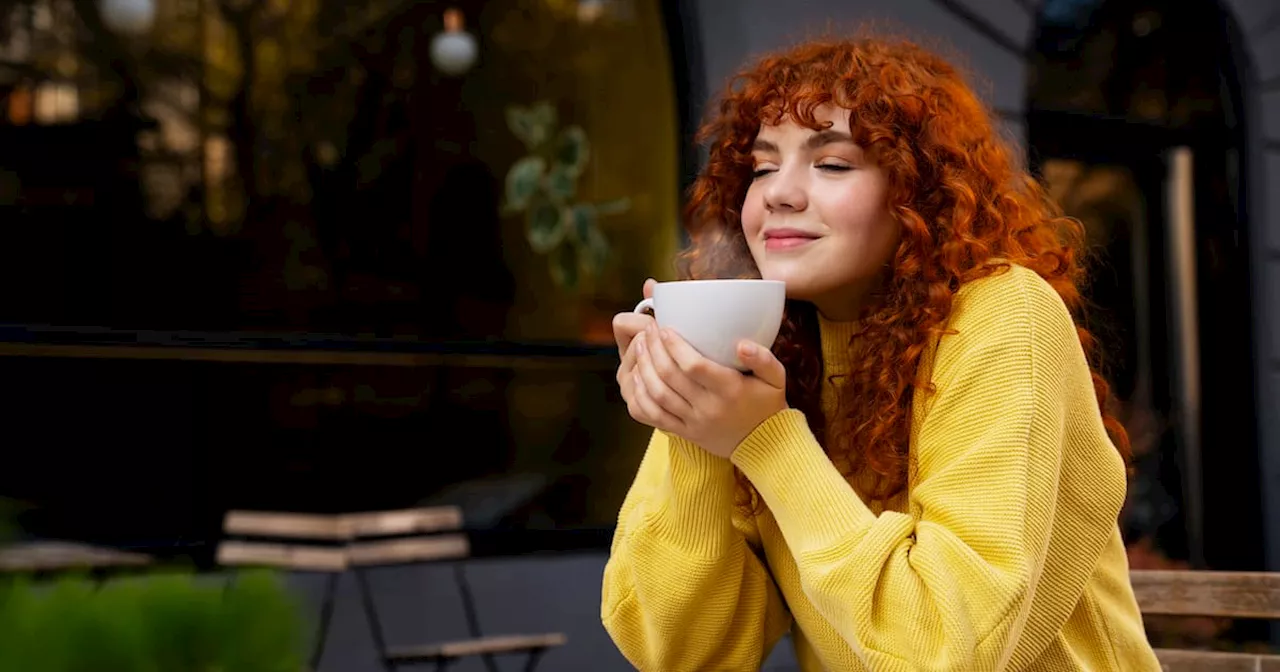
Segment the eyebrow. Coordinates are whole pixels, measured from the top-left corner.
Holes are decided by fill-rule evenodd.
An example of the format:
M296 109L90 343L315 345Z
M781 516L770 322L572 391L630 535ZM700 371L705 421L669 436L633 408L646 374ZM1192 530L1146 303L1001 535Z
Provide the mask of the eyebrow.
M832 144L856 144L852 136L848 133L828 129L815 133L808 138L806 144L809 149L815 149ZM753 146L753 151L779 152L778 146L770 141L757 138Z

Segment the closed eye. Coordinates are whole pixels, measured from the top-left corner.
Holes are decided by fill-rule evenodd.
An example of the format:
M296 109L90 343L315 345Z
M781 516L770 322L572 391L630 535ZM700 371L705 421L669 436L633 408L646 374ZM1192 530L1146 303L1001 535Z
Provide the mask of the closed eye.
M759 179L777 171L774 169L758 169L753 169L752 175L753 179Z
M821 164L816 167L822 171L834 173L840 173L847 172L854 169L850 166L837 164Z

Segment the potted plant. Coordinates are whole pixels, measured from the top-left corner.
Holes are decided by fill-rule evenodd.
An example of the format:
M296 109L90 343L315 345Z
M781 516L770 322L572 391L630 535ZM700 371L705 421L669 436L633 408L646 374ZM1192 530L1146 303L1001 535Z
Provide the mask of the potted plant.
M228 583L202 580L191 574L167 573L113 580L100 587L83 577L66 577L47 584L36 584L24 578L0 579L0 672L298 672L303 668L298 608L273 572L246 572Z

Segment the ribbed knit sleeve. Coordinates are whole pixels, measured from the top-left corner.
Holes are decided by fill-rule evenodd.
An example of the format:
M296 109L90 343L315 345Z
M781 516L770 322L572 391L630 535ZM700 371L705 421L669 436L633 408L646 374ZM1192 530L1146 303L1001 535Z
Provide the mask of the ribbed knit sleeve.
M958 308L934 355L935 393L924 401L912 451L915 464L908 512L871 513L818 445L799 411L785 411L764 422L735 452L732 459L754 483L771 511L795 560L805 596L862 665L872 670L1017 670L1036 659L1061 632L1113 534L1126 487L1123 463L1106 436L1094 398L1090 374L1070 316L1052 288L1021 268L1006 277L981 283L981 291L957 298ZM1089 492L1066 491L1059 484L1067 462L1089 474ZM828 662L841 656L831 649L824 657ZM1066 441L1067 434L1088 440Z
M639 670L756 670L790 625L790 618L771 576L749 541L759 542L753 520L743 516L735 507L735 478L731 464L680 438L655 432L622 508L603 582L602 617L605 627L624 656Z

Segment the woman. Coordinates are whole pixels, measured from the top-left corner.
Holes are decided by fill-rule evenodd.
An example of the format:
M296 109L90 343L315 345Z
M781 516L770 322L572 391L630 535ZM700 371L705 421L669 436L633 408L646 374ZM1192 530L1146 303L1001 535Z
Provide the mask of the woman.
M1117 519L1126 491L1127 437L1105 408L1107 386L1086 361L1093 341L1078 324L1082 271L1072 244L1081 234L1016 162L985 109L952 66L910 43L865 41L809 44L763 60L740 76L706 129L710 160L693 188L690 208L695 244L684 260L687 277L755 276L787 282L789 304L774 352L742 343L738 355L753 371L749 376L712 363L644 316L620 315L614 323L622 360L617 377L632 417L657 429L621 511L603 588L602 621L625 656L641 670L754 670L788 628L803 670L1159 670L1134 599Z

